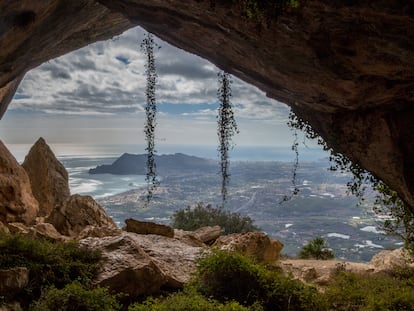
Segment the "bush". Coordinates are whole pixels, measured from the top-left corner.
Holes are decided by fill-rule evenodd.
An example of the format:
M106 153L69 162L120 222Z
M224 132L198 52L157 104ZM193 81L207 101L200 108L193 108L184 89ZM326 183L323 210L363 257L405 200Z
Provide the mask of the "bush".
M359 310L363 311L402 310L414 310L414 288L412 280L412 271L409 275L407 279L401 278L403 276L396 277L384 274L368 275L361 275L350 272L338 272L333 278L325 293L326 298L332 310Z
M189 207L174 212L172 225L174 228L192 231L205 226L213 226L218 225L224 230L223 234L239 233L257 231L260 229L253 225L253 220L247 216L244 217L237 213L232 213L224 211L221 207L214 208L210 205L205 205L199 204L193 208Z
M76 281L67 285L62 289L58 289L52 286L43 294L39 300L33 303L30 307L30 311L80 311L78 310L87 311L111 311L120 310L121 306L117 301L116 296L111 296L106 288L98 288L90 289Z
M263 306L264 310L324 310L325 306L323 300L317 290L282 275L282 274L269 270L262 266L254 264L251 260L238 253L230 253L222 251L216 251L211 255L198 261L198 271L192 285L201 293L207 297L211 297L220 301L234 300L244 305L249 306L259 303Z
M326 244L324 239L321 237L317 237L308 243L307 245L303 246L300 252L298 257L301 259L312 259L325 260L332 259L335 257L331 249L328 248Z
M61 288L72 281L77 280L83 283L88 283L95 275L98 269L99 253L81 248L77 243L73 242L66 243L60 242L51 242L44 239L25 236L18 234L14 235L6 235L0 236L0 269L6 269L16 267L25 267L30 270L29 279L29 285L19 297L19 301L30 301L39 297L42 288L52 285Z
M217 301L205 297L195 291L195 290L188 289L183 292L176 293L165 298L149 298L141 304L135 304L129 307L128 311L190 311L188 310L195 311L262 311L259 305L258 307L250 308L245 307L234 301L226 302L222 304Z

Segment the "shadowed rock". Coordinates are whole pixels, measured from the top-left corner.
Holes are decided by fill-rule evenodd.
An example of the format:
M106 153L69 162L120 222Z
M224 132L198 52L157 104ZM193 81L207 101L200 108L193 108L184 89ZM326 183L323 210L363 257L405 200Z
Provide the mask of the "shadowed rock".
M91 226L102 229L102 232L110 231L114 233L118 232L118 228L114 222L106 213L102 207L90 196L82 196L77 194L71 196L65 203L56 209L54 209L46 221L54 225L58 232L64 235L75 237L79 235L86 227L89 231Z
M32 193L29 178L25 170L21 167L13 156L8 150L4 144L0 140L0 221L7 223L8 222L21 222L27 224L33 224L38 211L38 203Z

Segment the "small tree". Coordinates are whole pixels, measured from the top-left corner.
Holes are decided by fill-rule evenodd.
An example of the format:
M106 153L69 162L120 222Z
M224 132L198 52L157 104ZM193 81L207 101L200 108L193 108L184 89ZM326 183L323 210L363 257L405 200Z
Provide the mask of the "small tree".
M155 153L156 155L155 144L155 139L156 117L157 110L156 103L156 85L157 77L154 53L154 47L158 46L154 41L153 34L147 33L141 44L141 50L145 53L146 57L145 71L146 75L146 104L145 108L146 116L146 122L144 130L146 138L147 146L145 150L147 151L147 172L146 176L147 186L147 200L146 205L149 204L153 196L153 192L159 184L157 177L156 170Z
M299 258L304 259L314 259L325 260L332 259L335 257L331 249L328 248L325 241L322 237L316 237L316 238L309 242L307 245L303 246L299 254Z
M218 129L219 145L218 149L220 158L220 164L222 180L221 190L222 200L222 206L225 206L227 195L227 189L230 177L229 168L230 164L229 155L229 151L232 147L233 149L232 138L236 133L239 133L236 121L234 117L233 106L230 100L232 95L231 90L231 85L232 81L229 74L225 72L219 72L218 76L219 88L217 93L219 101L218 116Z

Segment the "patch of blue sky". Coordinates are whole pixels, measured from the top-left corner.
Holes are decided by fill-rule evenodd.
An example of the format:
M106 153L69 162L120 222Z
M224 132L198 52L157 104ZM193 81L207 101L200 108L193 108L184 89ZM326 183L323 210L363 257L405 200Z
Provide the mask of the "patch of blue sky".
M130 60L126 57L121 55L119 55L115 57L116 59L126 65L130 64Z
M218 106L218 104L217 103L211 104L206 103L196 104L176 104L166 103L160 102L162 103L157 103L157 105L158 111L174 115L181 115L185 113L193 114L196 113L207 110L217 110Z
M16 93L13 97L13 99L30 99L31 97L32 96L24 94L18 93Z

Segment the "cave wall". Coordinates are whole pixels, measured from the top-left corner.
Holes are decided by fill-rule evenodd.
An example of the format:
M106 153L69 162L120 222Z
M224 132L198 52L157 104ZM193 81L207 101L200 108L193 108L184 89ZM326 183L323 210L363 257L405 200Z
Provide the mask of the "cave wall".
M248 18L243 7L225 0L125 0L71 1L57 0L43 1L17 0L0 2L0 112L6 109L21 79L27 71L48 60L98 40L107 39L135 25L140 25L169 43L205 58L238 77L257 86L273 98L290 105L298 115L309 121L324 139L337 150L357 162L396 189L404 200L414 209L414 133L413 129L414 109L414 1L390 0L367 1L301 0L299 8L288 8L272 19Z

